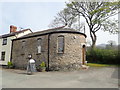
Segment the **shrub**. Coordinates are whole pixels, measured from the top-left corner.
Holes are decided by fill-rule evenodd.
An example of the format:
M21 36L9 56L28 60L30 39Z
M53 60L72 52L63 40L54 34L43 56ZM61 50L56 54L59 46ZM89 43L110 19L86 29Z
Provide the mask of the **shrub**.
M42 62L40 65L40 67L45 67L45 62Z
M46 65L44 61L37 67L37 71L44 72L46 69Z
M118 53L118 50L114 50L102 49L94 49L92 50L88 50L86 54L87 58L86 56L87 61L91 63L95 63L108 64L118 64L120 61L119 62L120 57Z
M13 68L13 63L9 61L7 64L7 65L9 69L12 68Z

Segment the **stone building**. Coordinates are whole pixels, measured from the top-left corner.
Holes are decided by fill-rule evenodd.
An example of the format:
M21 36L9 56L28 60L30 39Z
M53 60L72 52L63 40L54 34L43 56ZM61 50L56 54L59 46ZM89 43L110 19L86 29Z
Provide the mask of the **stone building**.
M82 66L81 65L85 64L85 57L86 39L86 35L75 30L62 27L58 27L60 28L56 28L42 31L32 33L27 35L20 38L15 39L13 40L12 57L12 61L16 68L21 68L25 69L27 65L28 60L28 56L31 55L32 55L32 58L36 60L36 66L38 66L43 60L46 64L47 70L67 70L78 69Z

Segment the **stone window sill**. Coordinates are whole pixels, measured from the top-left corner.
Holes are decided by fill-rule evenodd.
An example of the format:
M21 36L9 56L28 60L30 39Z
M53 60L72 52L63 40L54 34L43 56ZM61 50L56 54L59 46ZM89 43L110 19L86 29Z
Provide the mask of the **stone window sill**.
M41 53L37 53L36 55L41 55Z
M58 52L58 54L64 54L64 52Z
M21 55L25 55L23 52Z

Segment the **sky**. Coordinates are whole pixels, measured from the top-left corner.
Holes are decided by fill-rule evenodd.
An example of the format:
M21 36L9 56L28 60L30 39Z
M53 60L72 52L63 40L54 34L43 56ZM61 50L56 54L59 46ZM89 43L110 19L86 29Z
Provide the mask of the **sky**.
M31 0L27 1L28 0L19 0L23 2L16 2L13 0L10 2L9 2L6 0L5 0L1 2L0 3L0 35L2 35L8 33L9 33L9 29L10 25L14 25L18 27L18 30L21 27L25 29L28 28L29 28L34 32L47 29L49 28L48 26L52 21L58 12L65 8L65 0L49 0L49 3L48 0L38 0L40 1L33 0L35 1ZM95 44L107 44L108 41L111 40L115 41L118 45L118 35L111 35L107 32L99 31L97 33L98 38L97 39L97 43ZM86 32L87 37L87 41L91 40L89 34L89 32ZM7 1L8 2L4 2L6 1ZM86 29L88 29L87 27Z

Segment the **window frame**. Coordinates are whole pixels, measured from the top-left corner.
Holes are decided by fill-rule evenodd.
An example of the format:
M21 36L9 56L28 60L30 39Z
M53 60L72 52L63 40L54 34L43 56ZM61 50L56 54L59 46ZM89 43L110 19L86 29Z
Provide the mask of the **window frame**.
M3 38L2 45L7 45L7 38Z
M23 40L21 41L22 45L21 43L21 48L22 52L21 50L21 55L25 55L25 50L26 40Z
M57 38L57 53L60 54L64 54L65 48L65 37L63 35L59 35ZM63 37L63 47L62 45L63 50L61 53L59 50L59 37Z
M22 42L22 49L26 48L25 47L25 45L26 41L24 39Z
M5 61L5 55L6 55L5 51L2 51L1 54L1 61ZM4 57L3 55L4 52Z
M41 54L42 52L42 38L38 38L37 41L37 54ZM40 41L39 42L39 40L40 40Z

